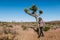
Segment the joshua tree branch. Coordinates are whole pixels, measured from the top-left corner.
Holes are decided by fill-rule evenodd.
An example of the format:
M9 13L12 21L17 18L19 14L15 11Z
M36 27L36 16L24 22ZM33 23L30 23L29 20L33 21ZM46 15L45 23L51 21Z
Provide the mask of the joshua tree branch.
M30 13L28 9L25 8L24 11L31 16L36 17L36 16L35 12Z
M28 11L27 10L27 14L31 15L29 16L37 17L37 15L35 13L33 14Z
M41 13L37 14L38 18L41 14L39 14Z

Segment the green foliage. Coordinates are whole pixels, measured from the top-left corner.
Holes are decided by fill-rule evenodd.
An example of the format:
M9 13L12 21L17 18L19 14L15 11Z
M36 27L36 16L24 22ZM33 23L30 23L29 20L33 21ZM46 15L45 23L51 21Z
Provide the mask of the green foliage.
M42 14L43 12L44 11L40 10L39 13Z
M22 25L21 28L22 26L23 30L25 30L29 27Z
M51 27L47 27L43 28L44 31L48 31L50 28Z
M30 10L34 11L35 13L37 10L37 9L36 5L32 5L30 8Z
M33 5L28 9L32 10L31 14L29 10L25 8L24 11L28 14L29 14L34 17L36 18L36 15L37 15L37 17L44 12L41 10L39 11L39 15L38 15L36 13L37 9L36 5ZM34 15L33 16L33 14L34 14Z
M25 8L24 10L28 15L30 13L28 9Z
M29 10L25 8L24 11L27 12Z

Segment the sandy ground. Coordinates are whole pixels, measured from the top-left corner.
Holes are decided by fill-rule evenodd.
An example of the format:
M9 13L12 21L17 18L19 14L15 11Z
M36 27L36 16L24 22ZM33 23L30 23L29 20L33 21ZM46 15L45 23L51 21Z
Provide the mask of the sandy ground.
M27 30L22 30L21 25L15 25L14 27L14 31L15 29L18 33L18 35L16 36L18 39L19 40L60 40L60 28L55 30L50 30L46 32L44 32L44 37L42 37L38 38L38 36L36 32L32 29L30 28Z

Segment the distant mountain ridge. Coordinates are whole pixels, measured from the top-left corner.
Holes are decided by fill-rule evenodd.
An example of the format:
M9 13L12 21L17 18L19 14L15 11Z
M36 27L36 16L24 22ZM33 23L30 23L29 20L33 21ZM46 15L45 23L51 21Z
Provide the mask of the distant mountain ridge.
M48 21L50 22L45 22L48 23L60 23L60 21Z

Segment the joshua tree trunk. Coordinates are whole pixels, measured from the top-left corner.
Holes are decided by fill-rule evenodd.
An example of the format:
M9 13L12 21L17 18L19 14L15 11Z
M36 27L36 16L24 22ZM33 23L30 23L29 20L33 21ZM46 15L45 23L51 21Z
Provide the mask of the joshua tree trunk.
M39 36L40 32L38 21L38 17L34 18L36 19L36 23L37 27L36 27L38 31L39 32L37 32Z
M34 18L36 19L37 29L39 27L38 24L38 17Z

